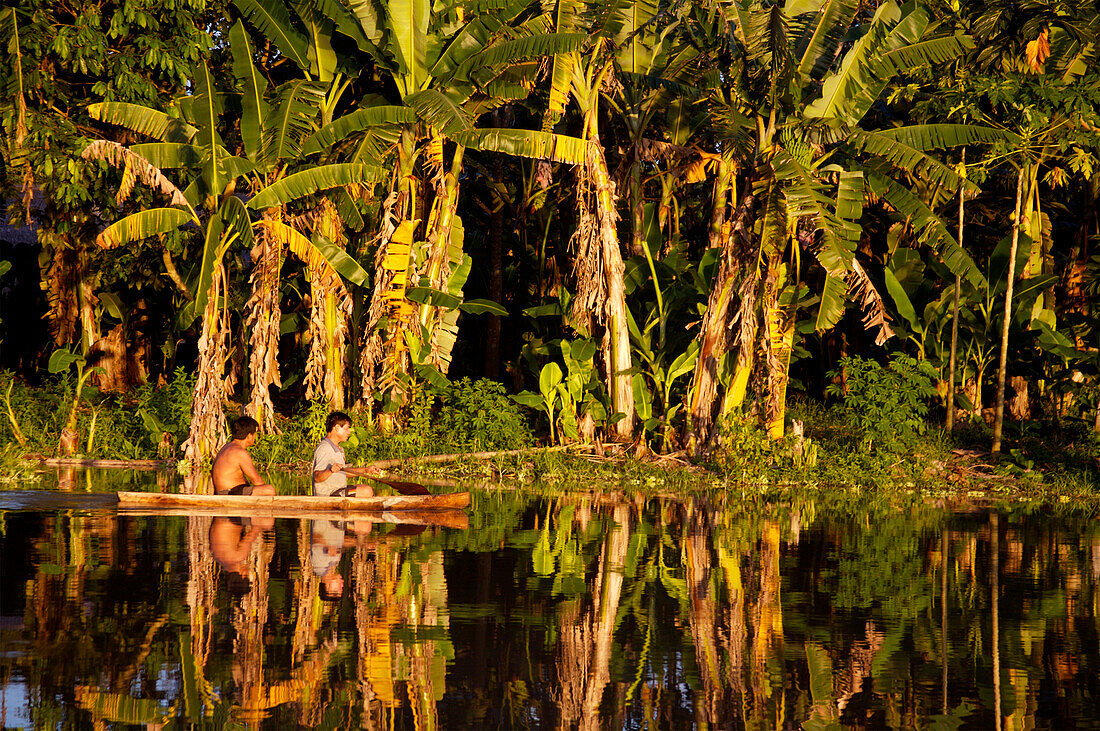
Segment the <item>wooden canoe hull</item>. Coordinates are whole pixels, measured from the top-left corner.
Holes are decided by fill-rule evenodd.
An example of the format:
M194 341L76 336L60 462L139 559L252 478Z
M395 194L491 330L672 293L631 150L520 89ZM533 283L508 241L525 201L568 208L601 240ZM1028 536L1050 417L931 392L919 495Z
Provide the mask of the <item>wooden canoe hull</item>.
M450 528L464 530L469 528L469 516L466 511L457 509L380 511L308 511L285 509L230 508L186 507L156 508L119 506L118 515L132 517L197 517L239 517L302 520L319 520L348 521L356 523L392 524Z
M125 509L188 508L221 509L244 514L254 511L270 511L375 512L460 510L470 506L470 496L468 492L463 492L417 496L394 495L367 497L331 497L282 495L264 496L148 493L140 492L118 492L118 506Z

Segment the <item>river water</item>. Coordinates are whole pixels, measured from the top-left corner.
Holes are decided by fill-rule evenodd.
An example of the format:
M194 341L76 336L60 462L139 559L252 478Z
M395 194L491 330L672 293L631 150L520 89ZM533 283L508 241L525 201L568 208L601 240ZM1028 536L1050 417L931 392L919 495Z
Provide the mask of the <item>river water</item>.
M571 493L480 489L466 514L346 523L338 516L253 518L188 514L119 514L109 493L121 485L154 490L165 476L87 473L45 479L35 490L0 491L0 726L53 729L186 727L441 729L701 729L966 728L994 730L1100 728L1100 528L1094 512L1065 505L949 506L915 496L727 493L686 498L626 494L603 486L579 486Z

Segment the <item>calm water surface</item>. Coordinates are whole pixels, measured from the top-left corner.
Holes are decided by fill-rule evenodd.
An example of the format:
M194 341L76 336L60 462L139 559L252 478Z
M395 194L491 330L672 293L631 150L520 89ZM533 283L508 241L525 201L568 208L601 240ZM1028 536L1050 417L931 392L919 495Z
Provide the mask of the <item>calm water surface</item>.
M6 728L194 727L440 729L485 728L739 729L922 728L1030 729L1100 728L1100 526L1092 515L1030 507L955 510L926 503L809 499L609 497L601 492L551 497L511 492L475 491L468 515L345 524L335 516L242 520L220 515L119 515L107 493L125 485L155 489L164 476L86 473L44 480L41 491L0 491L0 722Z

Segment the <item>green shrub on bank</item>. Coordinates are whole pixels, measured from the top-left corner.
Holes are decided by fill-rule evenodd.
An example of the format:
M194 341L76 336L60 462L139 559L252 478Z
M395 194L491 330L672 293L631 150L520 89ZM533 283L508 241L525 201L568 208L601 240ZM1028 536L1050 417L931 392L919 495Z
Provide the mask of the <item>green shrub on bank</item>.
M434 428L442 441L451 445L457 450L490 451L517 449L529 446L534 439L520 406L509 397L503 385L488 379L472 380L464 377L452 385L442 403Z
M936 396L935 383L936 372L927 361L918 361L908 355L893 356L884 367L876 361L855 357L841 358L838 369L829 373L831 381L826 390L828 394L842 398L844 412L849 416L860 435L864 449L884 448L890 450L906 447L913 436L925 434L929 402ZM843 373L844 383L839 382Z

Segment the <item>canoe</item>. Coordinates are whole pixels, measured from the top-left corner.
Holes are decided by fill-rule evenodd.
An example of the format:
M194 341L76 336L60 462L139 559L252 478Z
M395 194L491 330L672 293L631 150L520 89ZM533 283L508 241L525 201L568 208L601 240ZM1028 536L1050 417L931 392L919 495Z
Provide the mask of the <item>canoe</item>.
M261 496L127 492L118 492L118 504L120 508L207 508L248 512L259 510L275 510L341 512L372 512L458 510L468 507L470 503L469 492L409 496L395 495L367 497L328 497L292 495Z
M469 516L466 511L457 509L376 511L335 511L247 508L172 507L168 508L128 507L119 505L118 512L119 516L136 517L242 517L257 518L347 521L357 523L392 524L450 528L464 530L469 528Z

